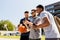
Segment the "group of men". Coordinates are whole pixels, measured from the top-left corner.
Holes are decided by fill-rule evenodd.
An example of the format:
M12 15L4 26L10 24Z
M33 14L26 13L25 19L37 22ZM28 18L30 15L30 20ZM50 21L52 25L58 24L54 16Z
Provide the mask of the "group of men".
M37 7L36 5L36 9L32 9L31 12L31 16L29 16L29 11L25 11L24 14L25 17L20 20L20 27L21 25L26 26L27 30L26 32L22 33L21 32L21 36L20 40L41 40L41 35L42 37L41 33L41 29L43 29L45 34L46 40L59 40L60 36L60 34L54 20L54 18L52 14L44 10L44 7L42 5L38 5Z

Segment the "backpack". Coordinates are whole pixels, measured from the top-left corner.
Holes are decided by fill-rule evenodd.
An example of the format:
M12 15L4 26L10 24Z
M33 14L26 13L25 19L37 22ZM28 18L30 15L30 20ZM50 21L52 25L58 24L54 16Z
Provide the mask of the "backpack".
M60 34L60 18L56 16L54 16L54 19L56 24L59 31Z

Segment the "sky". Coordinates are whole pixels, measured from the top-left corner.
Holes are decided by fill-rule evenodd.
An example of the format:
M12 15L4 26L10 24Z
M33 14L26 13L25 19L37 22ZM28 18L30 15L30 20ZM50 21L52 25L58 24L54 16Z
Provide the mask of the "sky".
M0 20L10 20L13 24L17 26L19 24L20 20L20 19L24 17L24 11L28 10L29 12L32 8L33 9L38 5L40 4L44 6L47 5L55 3L60 1L60 0L0 0Z

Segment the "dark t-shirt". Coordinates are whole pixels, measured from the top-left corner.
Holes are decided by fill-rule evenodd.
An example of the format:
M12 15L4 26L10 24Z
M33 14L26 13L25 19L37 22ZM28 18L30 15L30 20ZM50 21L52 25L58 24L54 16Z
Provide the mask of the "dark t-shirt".
M30 23L30 21L31 20L27 19L24 18L20 20L20 25L21 23L24 27L25 26L23 22L23 21L28 20ZM28 23L27 26L29 27Z
M23 22L23 21L28 20L29 21L31 20L27 19L24 18L20 20L20 25L21 23L24 27L25 26ZM29 35L29 32L25 33L20 34L23 36L25 36ZM27 26L29 27L28 23Z
M25 26L23 22L25 19L26 18L24 18L20 20L20 25L21 23L24 27Z

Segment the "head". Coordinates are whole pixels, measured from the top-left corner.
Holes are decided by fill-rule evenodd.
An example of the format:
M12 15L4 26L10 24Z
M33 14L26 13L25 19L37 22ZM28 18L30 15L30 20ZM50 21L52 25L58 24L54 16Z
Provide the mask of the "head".
M24 12L25 18L28 18L29 16L29 12L27 11Z
M31 14L34 18L36 15L36 10L34 9L31 10Z
M41 13L44 9L45 8L41 5L39 5L36 7L37 13Z

